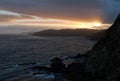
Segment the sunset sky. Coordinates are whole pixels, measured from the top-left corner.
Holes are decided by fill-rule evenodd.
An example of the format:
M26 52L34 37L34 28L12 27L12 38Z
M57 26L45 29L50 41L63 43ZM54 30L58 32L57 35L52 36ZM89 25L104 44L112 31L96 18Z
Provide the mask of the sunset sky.
M120 12L120 0L0 0L0 33L7 33L11 32L13 33L18 32L22 32L37 31L41 30L55 28L53 29L72 28L81 28L100 29L105 29L110 26L113 22L115 18Z

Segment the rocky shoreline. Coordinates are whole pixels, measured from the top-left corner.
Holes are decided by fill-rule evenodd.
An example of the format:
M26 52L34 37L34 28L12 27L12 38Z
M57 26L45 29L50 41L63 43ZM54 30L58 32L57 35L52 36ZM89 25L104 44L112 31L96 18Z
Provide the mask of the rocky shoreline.
M66 66L60 58L56 57L55 58L51 60L51 64L49 70L53 73L56 78L60 77L65 78L71 81L119 81L120 79L120 46L120 15L119 15L112 26L107 30L105 36L98 41L92 49L85 54L79 54L73 57L68 57L65 59L73 59L75 60ZM63 80L54 80L57 81L65 81ZM44 70L46 68L46 70L49 69L45 67L44 66ZM37 69L38 67L34 68ZM53 79L52 81L54 81Z

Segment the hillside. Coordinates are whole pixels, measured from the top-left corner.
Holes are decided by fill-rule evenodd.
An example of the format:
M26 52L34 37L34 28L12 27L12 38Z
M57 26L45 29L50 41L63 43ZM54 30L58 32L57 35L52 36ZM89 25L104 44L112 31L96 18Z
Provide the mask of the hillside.
M93 73L91 74L98 76L96 77L101 77L105 79L105 81L119 81L120 79L120 15L119 15L112 26L107 30L106 30L104 38L103 38L97 43L95 45L88 53L90 55L88 59L87 58L86 68L87 72Z
M64 37L75 36L82 36L92 39L98 39L104 36L104 34L105 30L101 30L89 29L63 29L59 30L49 29L50 30L46 30L38 32L33 33L32 35L39 36L46 36L53 37L60 36Z

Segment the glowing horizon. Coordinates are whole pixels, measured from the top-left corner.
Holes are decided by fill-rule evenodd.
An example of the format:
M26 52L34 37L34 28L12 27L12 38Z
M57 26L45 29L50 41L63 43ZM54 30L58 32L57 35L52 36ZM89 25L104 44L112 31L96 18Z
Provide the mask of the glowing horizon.
M1 22L0 25L2 26L17 25L26 26L30 26L34 27L32 26L37 27L35 26L39 27L42 26L47 27L51 27L58 28L56 27L67 28L73 28L71 29L81 28L96 29L106 29L108 25L109 26L111 25L109 24L101 24L103 23L99 21L101 20L97 21L99 20L94 20L93 22L93 20L90 22L86 22L81 20L81 21L66 20L59 19L49 18L45 18L36 16L28 15L32 18L24 18L24 16L21 20L20 18L15 19L11 19L6 22Z
M64 19L54 18L44 17L28 14L24 14L10 11L6 10L0 10L0 16L3 16L8 17L6 20L2 19L5 20L0 22L0 26L20 26L24 27L25 26L29 26L29 28L37 28L35 27L39 28L44 27L56 29L61 29L65 28L76 29L84 28L89 29L106 29L112 24L103 24L99 18L94 18L94 20L92 20L92 19L88 21L82 20L76 20Z

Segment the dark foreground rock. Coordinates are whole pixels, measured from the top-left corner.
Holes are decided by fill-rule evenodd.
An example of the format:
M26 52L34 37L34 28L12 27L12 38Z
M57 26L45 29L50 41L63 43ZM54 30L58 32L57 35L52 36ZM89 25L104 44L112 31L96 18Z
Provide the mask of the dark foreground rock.
M53 73L63 73L65 69L65 65L60 58L56 57L50 61L52 62L51 65L51 69Z
M96 43L94 47L88 52L90 55L87 60L86 67L86 71L91 73L92 75L96 77L103 78L106 80L104 81L120 81L120 15L119 15L112 26L106 31L105 37L101 39L98 43Z

